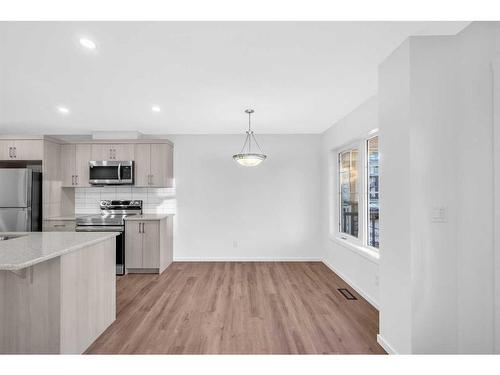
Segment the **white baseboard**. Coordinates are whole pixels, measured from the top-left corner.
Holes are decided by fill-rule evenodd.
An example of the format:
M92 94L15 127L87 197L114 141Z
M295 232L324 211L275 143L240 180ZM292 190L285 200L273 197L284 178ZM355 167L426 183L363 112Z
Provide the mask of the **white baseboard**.
M394 355L398 354L390 344L379 334L377 334L377 341L380 346L389 354L393 354Z
M277 257L269 258L237 258L219 257L204 258L190 257L174 257L174 262L322 262L322 258L275 258Z
M324 259L323 258L323 263L328 267L341 278L348 284L358 293L373 306L378 310L379 310L379 306L377 302L375 301L360 288L353 282L341 272L337 269L330 263Z

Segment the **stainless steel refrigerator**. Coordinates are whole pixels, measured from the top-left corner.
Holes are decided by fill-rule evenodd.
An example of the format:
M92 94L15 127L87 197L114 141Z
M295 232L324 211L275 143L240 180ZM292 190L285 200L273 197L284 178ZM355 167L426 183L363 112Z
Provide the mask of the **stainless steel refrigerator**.
M41 173L25 168L2 168L0 171L0 232L19 231L41 231L41 221L42 217L41 212L42 188Z

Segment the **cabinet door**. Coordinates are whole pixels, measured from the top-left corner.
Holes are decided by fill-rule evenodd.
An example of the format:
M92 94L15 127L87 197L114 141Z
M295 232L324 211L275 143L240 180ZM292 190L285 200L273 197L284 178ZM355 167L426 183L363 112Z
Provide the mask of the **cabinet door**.
M135 186L140 186L145 187L149 186L150 166L150 156L151 148L149 144L136 144L135 147Z
M76 181L76 185L82 187L86 187L90 186L89 181L89 162L91 158L91 144L77 144L75 148L75 169Z
M143 259L142 257L143 268L160 268L160 240L159 225L159 221L145 221L143 225Z
M91 160L101 161L102 160L113 160L112 157L113 156L112 149L112 145L108 144L92 144L91 147Z
M0 140L0 160L10 160L12 157L12 153L11 149L13 146L13 141L11 140Z
M125 268L143 268L142 260L143 256L143 236L140 231L142 222L136 221L126 221L125 228Z
M20 160L43 160L43 140L14 140L15 154L15 159Z
M61 147L61 158L62 180L62 187L70 187L74 186L75 182L75 144L63 144Z
M151 144L151 185L157 187L173 187L173 149L171 145L167 144Z
M134 144L114 144L113 146L112 144L113 156L113 160L123 161L127 161L134 160Z

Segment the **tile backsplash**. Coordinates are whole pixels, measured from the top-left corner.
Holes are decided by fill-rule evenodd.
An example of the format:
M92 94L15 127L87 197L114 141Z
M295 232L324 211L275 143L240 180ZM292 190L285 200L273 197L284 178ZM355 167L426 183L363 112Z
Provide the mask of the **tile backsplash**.
M143 213L176 213L176 207L175 188L146 188L127 186L121 186L117 187L109 186L104 187L75 188L75 214L90 214L100 212L99 204L100 200L143 200Z

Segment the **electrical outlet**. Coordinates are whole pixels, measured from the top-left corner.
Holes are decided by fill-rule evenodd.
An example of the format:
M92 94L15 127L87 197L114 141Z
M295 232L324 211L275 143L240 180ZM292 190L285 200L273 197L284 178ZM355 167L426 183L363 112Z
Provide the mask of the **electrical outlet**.
M235 240L233 240L233 248L237 248L238 246L238 242Z

